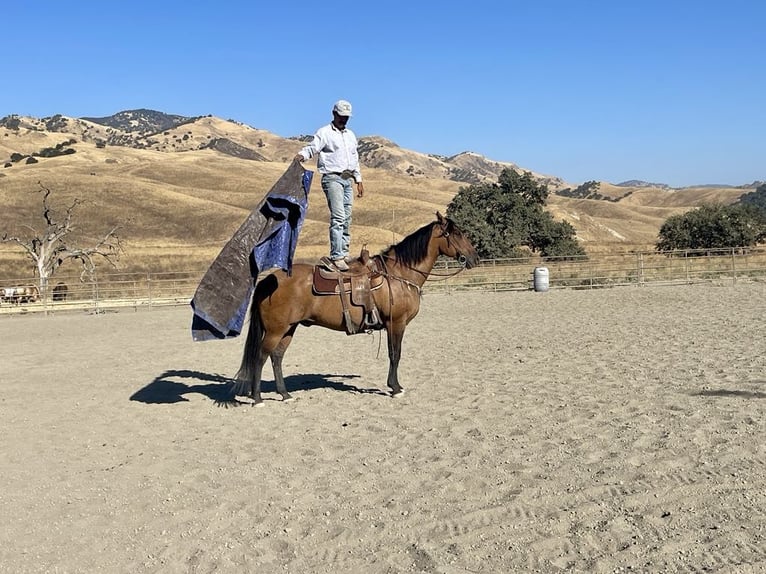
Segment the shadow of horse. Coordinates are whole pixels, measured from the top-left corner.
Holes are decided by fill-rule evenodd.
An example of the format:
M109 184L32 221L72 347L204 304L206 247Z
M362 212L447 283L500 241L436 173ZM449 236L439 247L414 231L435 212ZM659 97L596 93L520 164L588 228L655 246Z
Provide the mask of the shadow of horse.
M215 402L219 406L227 407L253 404L251 402L238 400L234 394L235 379L221 375L189 370L167 370L141 389L132 394L129 400L150 404L170 404L189 401L184 395L193 394L200 394ZM315 374L304 374L286 377L285 382L290 392L306 391L323 388L328 388L333 390L363 394L377 394L388 397L388 394L376 388L363 388L337 381L338 378L347 380L360 377L358 375ZM264 382L264 390L275 392L275 382ZM203 382L197 384L188 384L177 379L189 379Z

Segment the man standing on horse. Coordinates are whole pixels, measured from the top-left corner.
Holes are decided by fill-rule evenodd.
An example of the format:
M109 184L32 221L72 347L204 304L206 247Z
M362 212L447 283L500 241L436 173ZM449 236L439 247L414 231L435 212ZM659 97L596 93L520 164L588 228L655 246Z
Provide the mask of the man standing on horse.
M321 175L321 185L326 196L330 215L329 228L330 250L330 258L339 271L348 271L347 259L349 255L353 200L353 190L352 183L356 183L357 197L361 198L365 194L360 171L356 136L346 125L352 114L352 106L347 100L339 100L332 106L333 119L331 123L318 129L311 143L303 148L295 157L295 161L302 162L311 158L318 154L317 168Z

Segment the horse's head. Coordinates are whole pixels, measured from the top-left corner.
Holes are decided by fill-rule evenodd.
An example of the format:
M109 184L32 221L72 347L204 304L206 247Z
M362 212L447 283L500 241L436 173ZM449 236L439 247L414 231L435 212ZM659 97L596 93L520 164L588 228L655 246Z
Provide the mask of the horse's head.
M478 264L479 258L477 251L462 231L451 219L444 217L441 213L437 212L437 224L435 227L437 235L442 239L439 248L440 254L456 259L470 269Z

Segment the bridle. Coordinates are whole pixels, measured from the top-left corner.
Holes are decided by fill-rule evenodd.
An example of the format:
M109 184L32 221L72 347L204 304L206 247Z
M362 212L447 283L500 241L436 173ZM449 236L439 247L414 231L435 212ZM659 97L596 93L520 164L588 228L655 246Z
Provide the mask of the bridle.
M376 255L372 258L379 273L387 279L390 301L393 306L393 294L391 286L391 280L395 280L400 282L408 288L414 289L422 298L422 287L414 282L407 279L390 273L385 260L390 260L397 261L402 266L423 276L425 281L432 275L433 269L429 272L425 272L421 270L401 262L387 253L381 253ZM467 260L461 253L456 259L461 265L453 272L442 274L434 274L438 279L433 280L445 280L456 275L465 269ZM444 237L447 243L447 247L451 247L451 243L450 238L451 234L447 229L445 225L440 225L441 233L440 237Z
M467 258L463 255L458 253L456 259L460 265L455 271L446 273L434 273L433 269L429 272L425 272L406 264L399 262L399 264L406 268L416 272L424 277L425 281L430 277L436 277L431 280L445 280L451 278L466 269ZM422 288L416 284L406 279L390 274L386 265L385 259L396 260L388 254L380 254L375 256L380 261L382 269L382 274L388 278L395 279L409 286L416 288L419 294L422 292ZM440 225L441 237L445 238L448 248L452 247L451 242L451 232L448 231L446 225Z
M461 266L451 273L442 274L436 273L435 276L440 278L437 280L442 280L447 279L456 275L466 269L467 258L463 255L458 252L458 256L455 258ZM444 237L446 240L448 248L452 247L450 239L452 233L448 231L446 225L440 226L441 232L441 237Z

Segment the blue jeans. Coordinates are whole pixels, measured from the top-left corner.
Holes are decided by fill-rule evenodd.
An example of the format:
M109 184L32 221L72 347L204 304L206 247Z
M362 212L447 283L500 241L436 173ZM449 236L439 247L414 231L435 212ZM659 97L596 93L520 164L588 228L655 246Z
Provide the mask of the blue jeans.
M330 215L329 229L330 251L330 259L341 259L349 254L350 242L350 230L352 219L353 193L353 179L343 179L339 175L329 174L323 174L321 180L322 188L326 196Z

